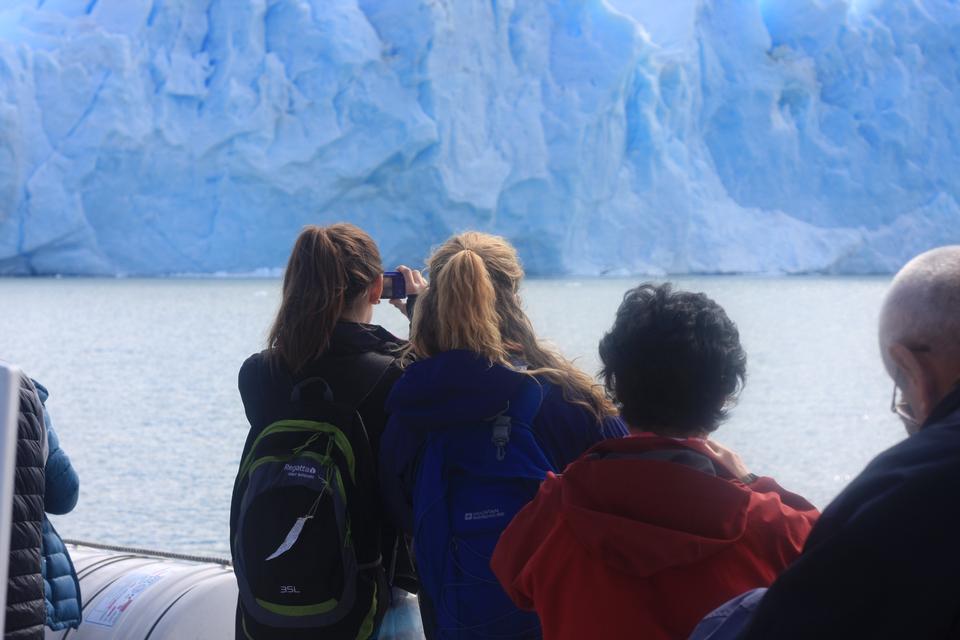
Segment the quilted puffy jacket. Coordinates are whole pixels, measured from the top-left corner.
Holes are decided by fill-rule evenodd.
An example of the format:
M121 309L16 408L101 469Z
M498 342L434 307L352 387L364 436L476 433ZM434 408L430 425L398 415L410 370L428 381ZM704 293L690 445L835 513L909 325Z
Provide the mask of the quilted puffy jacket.
M50 521L45 516L42 529L41 571L44 582L46 617L46 625L54 631L78 627L81 621L81 607L80 587L76 572L66 547ZM44 405L44 420L47 434L48 452L45 467L44 509L47 513L58 515L69 513L76 505L79 494L79 478L67 455L60 446L46 403L49 393L43 385L34 381L41 401Z
M23 375L20 386L15 479L13 502L9 573L6 609L5 640L39 640L43 638L46 613L43 582L41 574L41 533L44 516L44 497L46 441L42 406L35 387L27 377Z

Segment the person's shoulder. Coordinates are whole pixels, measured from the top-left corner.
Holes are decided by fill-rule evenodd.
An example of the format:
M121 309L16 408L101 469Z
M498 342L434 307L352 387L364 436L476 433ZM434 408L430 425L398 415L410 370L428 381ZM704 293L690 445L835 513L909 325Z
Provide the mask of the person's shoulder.
M398 357L407 345L407 341L396 336L380 325L371 325L371 329L378 343L379 349L381 353Z
M271 360L267 350L250 356L243 362L238 373L238 386L241 396L245 399L249 397L257 390L271 386L274 378L278 373L279 369Z
M328 354L337 357L348 355L360 355L366 353L376 353L387 356L399 357L407 343L394 335L380 325L348 322L338 322L331 337Z
M585 404L568 398L563 388L559 385L544 380L540 380L544 393L540 412L545 416L562 417L568 422L574 422L588 427L592 430L601 431L606 431L608 427L617 433L622 425L619 418L612 418L613 421L608 424L608 418L599 419Z
M31 378L29 379L33 384L36 390L42 404L45 404L49 396L49 391L45 386L35 379Z
M402 371L402 352L398 350L394 350L387 345L383 350L377 349L373 349L359 353L356 357L371 365L377 370Z
M395 357L386 367L385 370L378 383L378 387L392 387L404 374L405 368L401 360Z
M18 425L18 441L24 443L30 442L28 446L31 452L27 457L36 459L41 468L45 462L47 446L43 407L36 389L28 376L21 374L19 392L19 405L17 421ZM20 455L18 451L18 466L20 463Z
M605 438L623 438L629 435L629 431L626 424L619 415L609 415L601 419L601 432Z
M260 352L250 355L242 364L239 370L239 378L241 382L246 379L261 376L270 366L269 352L265 350Z
M25 412L40 416L42 415L42 403L38 391L33 382L27 375L21 375L19 392L21 413Z
M241 366L241 371L258 368L268 363L270 353L267 349L259 352L251 354L250 356L246 358Z
M960 475L960 423L931 426L905 439L882 452L871 461L857 479L862 482L877 478L892 476L908 481L916 481L933 480L942 475Z
M564 394L562 387L541 377L536 377L543 391L543 396L542 407L550 407L563 408L568 405L577 406L567 400Z
M875 527L908 519L917 521L931 519L954 522L960 527L960 513L941 507L954 499L955 488L960 482L960 425L935 432L921 432L902 441L880 454L825 508L821 517L822 528L850 527L859 522Z
M322 369L332 363L339 367L345 362L378 372L400 370L406 342L395 336L379 325L351 323L339 323L335 331L328 351L314 364Z
M582 423L586 424L588 413L585 408L567 400L561 387L553 383L539 379L543 395L541 403L535 419L535 425L547 423L554 424L562 424L572 428L575 425Z
M364 367L368 370L364 375L367 379L366 385L369 387L361 401L362 406L368 408L373 405L377 413L384 412L388 398L393 388L403 376L404 371L399 359L387 355L371 353L369 363Z

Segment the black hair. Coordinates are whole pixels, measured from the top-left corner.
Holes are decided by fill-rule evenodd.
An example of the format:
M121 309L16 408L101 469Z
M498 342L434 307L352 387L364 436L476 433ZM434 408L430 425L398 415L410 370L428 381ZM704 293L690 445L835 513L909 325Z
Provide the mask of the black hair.
M633 428L653 430L664 435L682 437L715 430L726 417L726 409L744 386L746 374L746 354L740 343L738 329L719 305L704 294L673 290L669 283L657 285L647 283L627 291L617 312L614 324L600 342L599 351L603 366L601 373L607 392L620 409L623 419Z

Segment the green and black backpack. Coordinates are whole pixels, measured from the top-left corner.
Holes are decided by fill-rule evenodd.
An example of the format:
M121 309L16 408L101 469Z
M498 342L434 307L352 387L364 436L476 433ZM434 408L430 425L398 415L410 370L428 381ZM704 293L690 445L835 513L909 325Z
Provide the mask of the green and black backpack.
M270 424L259 434L241 464L238 479L241 499L233 549L243 619L241 623L248 637L256 637L252 629L272 628L290 637L306 635L333 640L364 640L373 636L390 601L380 550L380 519L373 456L364 424L355 406L336 402L329 385L321 378L310 378L292 386L289 417Z

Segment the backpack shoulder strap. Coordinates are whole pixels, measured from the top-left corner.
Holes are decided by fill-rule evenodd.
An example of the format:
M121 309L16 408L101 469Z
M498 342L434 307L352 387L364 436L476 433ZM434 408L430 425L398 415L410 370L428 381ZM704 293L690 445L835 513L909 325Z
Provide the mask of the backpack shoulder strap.
M330 360L314 371L315 375L293 383L290 400L295 403L301 400L303 391L308 388L316 387L325 402L335 403L356 411L370 395L396 360L389 355L372 352L367 352L358 355ZM331 387L330 380L335 380L336 391Z
M514 421L530 427L550 389L550 384L531 376L524 376L528 379L523 381L512 397L508 400L508 404L504 414L509 416Z
M354 388L359 391L355 400L348 403L356 410L371 394L395 362L395 358L389 355L373 352L366 352L357 359L357 384Z

